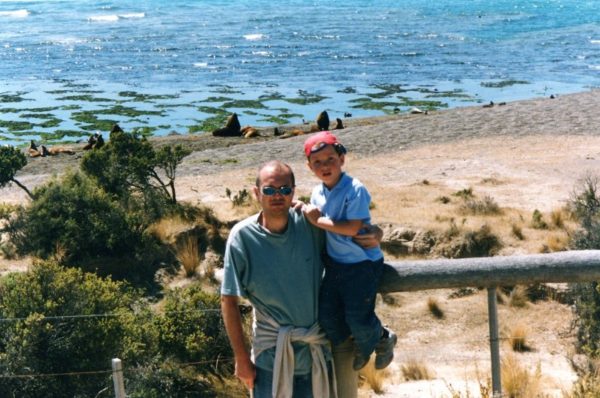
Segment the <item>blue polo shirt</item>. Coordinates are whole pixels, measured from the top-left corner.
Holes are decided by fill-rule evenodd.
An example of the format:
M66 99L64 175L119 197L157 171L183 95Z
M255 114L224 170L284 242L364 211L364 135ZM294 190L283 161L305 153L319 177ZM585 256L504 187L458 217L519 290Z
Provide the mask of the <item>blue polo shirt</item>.
M322 182L313 189L311 197L311 203L319 208L323 216L335 221L360 220L369 225L371 221L369 207L372 198L365 186L357 179L351 177L343 172L337 184L330 191ZM365 249L354 243L351 237L326 231L326 240L327 254L337 262L347 264L357 263L367 260L376 261L384 257L380 247Z

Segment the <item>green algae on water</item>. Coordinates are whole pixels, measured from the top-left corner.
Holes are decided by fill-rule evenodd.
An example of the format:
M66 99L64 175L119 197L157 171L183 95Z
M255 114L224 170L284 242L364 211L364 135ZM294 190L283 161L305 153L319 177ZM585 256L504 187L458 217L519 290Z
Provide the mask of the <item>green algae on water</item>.
M0 120L0 128L5 128L10 132L18 132L28 130L30 130L36 126L32 123L24 121L10 121Z
M232 100L221 105L221 108L227 109L230 108L236 108L257 109L265 109L266 107L260 101L256 100Z
M91 95L87 94L83 94L85 95L73 95L61 97L56 100L67 101L71 101L92 102L110 102L114 101L112 99L95 97Z
M519 84L531 84L527 81L517 80L502 80L504 81L494 82L481 82L480 86L484 87L489 88L502 88L511 86Z
M124 97L131 98L131 101L138 102L150 102L156 100L161 100L176 99L180 96L176 94L164 94L160 95L156 94L146 94L140 93L133 91L122 91L118 93L119 96Z
M316 94L312 94L307 92L303 90L297 90L300 97L294 98L283 98L283 100L294 104L305 105L313 103L318 103L327 98L327 97Z
M194 125L188 127L188 133L193 133L211 131L215 130L224 126L228 118L228 114L224 113L204 119L201 123Z
M221 103L234 100L230 97L218 96L211 96L199 102L219 102Z
M0 94L0 103L13 103L25 101L25 99L21 96L27 92L17 92L19 93L11 94Z

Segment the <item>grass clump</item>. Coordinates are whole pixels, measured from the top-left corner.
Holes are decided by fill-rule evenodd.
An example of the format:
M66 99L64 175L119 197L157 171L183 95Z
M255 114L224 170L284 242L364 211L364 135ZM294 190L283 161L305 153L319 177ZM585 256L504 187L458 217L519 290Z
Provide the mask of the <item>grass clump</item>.
M245 189L240 190L236 194L232 196L232 191L228 188L226 188L226 195L228 199L232 202L232 207L239 207L243 206L250 205L252 198L249 191Z
M499 206L491 196L485 196L482 200L472 199L474 198L466 199L460 207L460 212L464 214L479 215L497 215L502 213L502 212Z
M527 306L529 302L528 293L526 287L522 286L515 286L510 292L508 302L509 306L519 308L523 308Z
M535 209L532 215L531 226L532 228L536 229L545 230L549 228L549 227L546 221L544 220L543 215L538 209Z
M515 223L512 223L511 226L511 235L513 236L517 239L523 241L521 240L525 240L525 237L523 233L522 228L521 226Z
M198 266L199 266L201 261L201 257L199 249L198 240L195 236L187 236L183 241L178 244L176 250L175 255L184 272L187 277L190 277L194 275Z
M385 392L384 385L385 380L389 377L389 371L386 369L380 370L376 370L374 365L374 361L370 360L365 367L361 369L359 373L359 377L363 385L367 385L375 394L382 394Z
M427 306L430 313L437 319L443 319L444 317L444 313L437 299L433 297L429 297L427 301Z
M429 380L433 379L433 375L426 365L413 359L411 359L406 363L401 366L401 371L403 376L406 381Z
M517 324L510 329L509 334L508 340L513 351L516 352L528 352L532 350L532 349L528 343L528 330L526 326L522 324Z
M465 200L470 199L474 197L473 191L471 187L470 187L458 191L451 195L464 199Z
M523 366L514 355L511 354L506 356L502 361L501 368L501 376L503 392L508 398L532 398L540 396L541 390L541 369L539 365L532 371Z

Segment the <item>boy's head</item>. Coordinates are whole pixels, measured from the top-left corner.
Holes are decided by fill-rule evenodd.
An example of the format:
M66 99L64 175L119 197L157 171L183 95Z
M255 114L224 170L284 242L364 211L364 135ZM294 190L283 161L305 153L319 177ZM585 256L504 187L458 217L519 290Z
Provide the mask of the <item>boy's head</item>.
M304 150L307 157L310 161L311 154L315 153L321 150L328 145L332 145L337 153L339 155L343 155L346 153L346 149L339 141L335 135L328 131L323 131L312 135L307 139L305 141L304 146Z
M324 131L313 135L306 140L304 144L304 150L307 157L308 166L315 175L330 189L334 187L340 179L342 174L342 166L344 165L346 149L338 140L336 136L327 131Z

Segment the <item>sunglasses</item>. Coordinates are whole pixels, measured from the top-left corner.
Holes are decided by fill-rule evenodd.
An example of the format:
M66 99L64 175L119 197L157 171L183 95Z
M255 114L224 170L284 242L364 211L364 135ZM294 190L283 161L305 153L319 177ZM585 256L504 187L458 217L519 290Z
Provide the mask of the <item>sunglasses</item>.
M262 188L262 194L266 196L272 196L278 193L282 195L283 196L287 196L291 194L293 190L293 188L288 186L282 186L279 188L277 188L269 186L265 186L263 187Z

